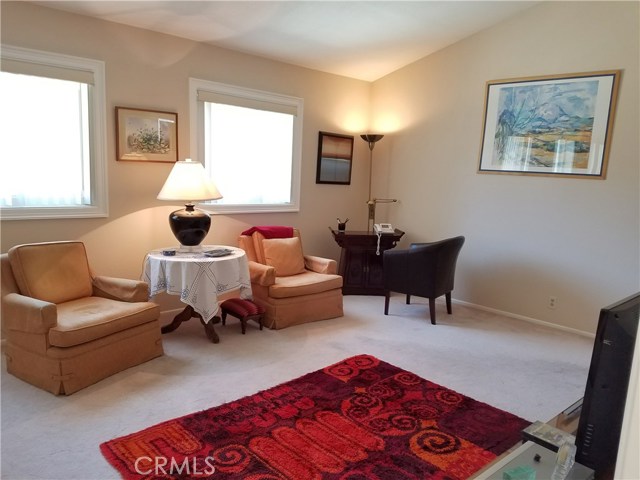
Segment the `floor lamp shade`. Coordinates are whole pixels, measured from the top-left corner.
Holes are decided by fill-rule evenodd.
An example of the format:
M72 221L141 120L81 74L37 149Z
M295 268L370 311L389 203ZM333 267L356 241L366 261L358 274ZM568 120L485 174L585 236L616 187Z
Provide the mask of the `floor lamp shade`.
M372 151L374 147L376 142L380 140L385 136L381 134L372 134L368 133L370 134L362 134L361 137L364 140L369 143L369 149Z
M191 247L198 246L203 241L210 229L211 221L209 214L200 210L195 209L193 202L218 199L223 198L214 184L208 177L204 168L199 162L194 162L190 159L175 163L157 198L163 200L185 201L185 208L172 212L169 216L169 222L172 231L182 246Z

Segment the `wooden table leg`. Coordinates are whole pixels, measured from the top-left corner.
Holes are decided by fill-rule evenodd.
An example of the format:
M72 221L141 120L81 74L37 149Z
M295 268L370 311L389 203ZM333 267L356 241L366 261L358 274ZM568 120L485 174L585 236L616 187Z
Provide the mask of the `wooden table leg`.
M220 322L220 317L214 317L208 322L204 322L201 315L194 311L193 306L187 305L179 314L174 317L173 321L169 324L161 327L161 333L163 334L172 332L178 328L182 323L194 317L199 318L203 326L208 339L215 344L219 343L219 337L214 328L214 324Z
M196 315L192 306L188 305L183 309L183 311L176 315L171 323L162 327L160 332L164 334L169 333L175 330L185 321L189 320L192 316Z
M209 322L205 322L201 317L200 320L204 328L207 336L211 342L215 344L219 343L219 337L216 332L214 328L214 323L218 323L220 321L219 317L213 317Z

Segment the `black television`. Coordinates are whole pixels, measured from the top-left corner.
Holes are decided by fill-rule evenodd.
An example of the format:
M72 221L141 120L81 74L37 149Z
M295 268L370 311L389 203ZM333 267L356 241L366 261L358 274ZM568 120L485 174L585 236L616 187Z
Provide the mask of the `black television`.
M578 427L576 434L576 461L594 470L596 480L605 479L613 479L614 475L628 389L640 314L640 292L609 306L601 309L597 329Z

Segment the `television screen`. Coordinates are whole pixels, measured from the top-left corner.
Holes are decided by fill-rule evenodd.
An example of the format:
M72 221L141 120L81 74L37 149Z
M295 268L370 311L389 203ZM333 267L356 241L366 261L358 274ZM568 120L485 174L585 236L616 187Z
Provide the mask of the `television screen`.
M600 313L578 429L576 433L576 461L594 470L596 479L612 479L614 475L631 369L640 313L640 292L602 309Z

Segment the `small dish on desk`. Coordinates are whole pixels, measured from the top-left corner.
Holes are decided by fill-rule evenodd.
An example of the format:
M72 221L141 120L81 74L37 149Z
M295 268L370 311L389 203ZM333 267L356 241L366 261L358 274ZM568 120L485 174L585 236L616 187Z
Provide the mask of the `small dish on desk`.
M220 249L215 249L209 250L204 252L204 255L208 257L221 257L229 255L233 253L233 250L232 250L225 248L218 248Z

